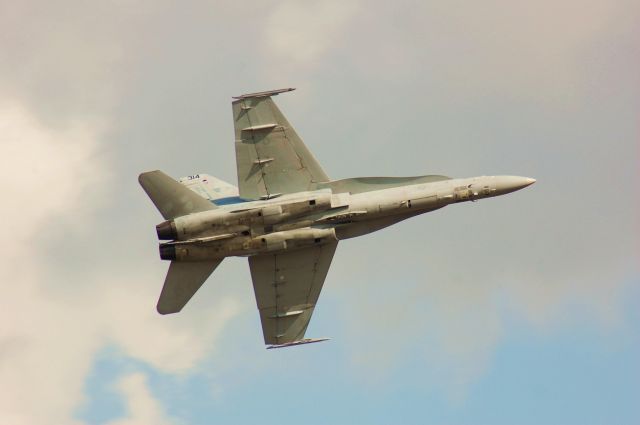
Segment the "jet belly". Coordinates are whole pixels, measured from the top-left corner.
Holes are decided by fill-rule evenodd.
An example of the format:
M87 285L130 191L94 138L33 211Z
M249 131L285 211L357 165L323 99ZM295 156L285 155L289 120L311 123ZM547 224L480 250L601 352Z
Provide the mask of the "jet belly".
M186 243L174 242L165 243L160 245L160 255L162 259L174 261L202 261L214 259L220 259L231 256L249 256L297 249L337 241L334 228L314 228L309 227L272 233L254 237L241 235L230 239L207 241L201 244L196 241Z
M266 201L251 202L242 209L219 209L187 215L159 224L157 228L159 239L175 239L160 245L161 258L166 260L187 261L202 261L233 256L250 256L274 252L287 251L362 235L381 229L413 216L436 210L452 203L471 201L506 194L530 185L535 180L514 176L484 176L462 179L456 179L370 191L351 195L346 193L332 194L325 190L298 194Z
M449 194L448 186L438 183L415 185L362 193L351 196L350 201L349 210L360 211L366 211L366 215L363 215L362 219L370 219L393 215L404 214L409 210L422 213L434 210L442 207L449 203L448 198L445 196Z

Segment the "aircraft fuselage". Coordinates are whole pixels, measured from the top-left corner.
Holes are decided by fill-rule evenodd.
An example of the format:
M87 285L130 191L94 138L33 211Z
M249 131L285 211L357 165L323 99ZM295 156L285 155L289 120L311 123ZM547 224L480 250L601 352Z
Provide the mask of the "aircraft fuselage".
M313 245L360 236L381 229L410 217L439 209L453 203L465 202L503 195L521 189L534 183L534 179L515 176L482 176L405 185L353 194L348 192L334 193L328 188L280 196L272 195L269 199L226 205L214 210L194 213L166 221L156 226L159 239L173 241L160 244L160 255L162 259L176 261L199 261L236 256L249 256L293 250Z

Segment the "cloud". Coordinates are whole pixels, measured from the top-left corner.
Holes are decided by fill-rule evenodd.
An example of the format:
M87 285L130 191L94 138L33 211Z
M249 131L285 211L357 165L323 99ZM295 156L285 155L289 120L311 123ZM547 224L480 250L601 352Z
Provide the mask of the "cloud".
M90 354L97 348L95 338L76 340L74 331L81 330L80 334L91 334L84 317L75 315L64 303L57 302L50 292L51 276L47 276L37 249L39 232L54 220L56 216L80 207L79 198L88 185L98 184L104 169L101 164L90 160L97 145L97 129L89 123L78 122L61 131L52 131L41 125L25 107L17 102L0 104L0 137L10 159L0 170L0 191L10 199L12 207L7 209L7 237L13 243L1 245L0 252L4 264L0 270L2 282L11 282L0 302L0 339L3 349L0 366L0 378L2 393L0 408L2 422L17 424L62 423L68 420L70 412L81 397L81 387L91 362ZM42 408L32 409L36 401Z
M311 2L283 1L278 3L268 17L264 30L264 43L267 50L268 63L285 63L286 66L278 70L289 69L297 70L301 68L308 70L319 65L318 63L329 49L340 43L344 31L349 22L358 12L361 6L359 1L355 0L340 1L336 0L323 0Z
M316 3L274 2L262 7L199 3L190 8L153 3L106 2L99 5L72 1L64 6L5 1L0 18L3 30L0 78L0 141L5 159L0 175L5 230L0 273L5 292L0 308L0 422L31 425L69 423L84 396L83 385L97 352L107 344L168 373L188 373L214 349L228 321L254 300L224 297L174 317L160 317L153 311L164 272L141 227L157 217L134 182L139 170L164 164L181 170L194 164L233 171L232 130L222 93L237 94L269 79L296 79L311 89L277 102L314 103L316 110L283 107L295 126L310 128L311 151L323 149L327 167L346 175L392 170L396 174L420 172L426 166L443 170L512 169L540 179L534 187L512 198L450 208L341 246L331 273L350 338L332 342L348 346L368 375L390 370L410 352L423 350L424 369L436 375L435 386L449 387L455 399L487 369L514 316L542 333L586 318L599 326L616 325L625 281L637 274L637 193L619 183L637 180L637 146L631 144L625 114L637 109L620 92L637 99L637 73L632 75L637 30L626 2L505 4L498 2L459 6L445 2L370 4L324 0ZM120 384L124 392L157 412L141 377L136 375ZM387 261L378 246L394 246L394 258ZM132 418L145 416L132 408Z
M92 6L72 0L58 5L32 2L3 2L1 6L0 25L3 29L3 38L1 42L0 59L4 65L0 71L0 93L6 98L18 98L30 107L32 113L51 126L67 126L66 120L80 116L100 119L116 103L120 93L117 86L120 77L121 65L125 63L122 34L112 31L114 15L107 10L114 4L107 2ZM127 26L129 14L122 13L120 20L121 29Z
M82 261L66 265L70 270L77 269L83 273L83 280L67 282L64 274L59 274L59 264L50 264L58 256L52 249L72 250L95 246L100 239L95 230L95 215L98 209L106 207L112 188L109 160L98 155L101 126L87 121L71 121L67 128L52 129L40 123L26 107L15 101L0 106L0 139L11 160L0 169L0 191L11 200L11 208L6 208L5 237L12 242L1 246L0 255L3 259L0 280L7 282L0 306L0 422L23 425L71 423L73 412L83 400L83 385L97 352L103 347L113 344L127 356L139 359L165 372L184 373L210 352L220 331L238 309L233 299L220 299L209 311L173 318L162 318L155 313L153 306L159 290L157 277L123 257L115 268L97 261L87 264ZM125 389L139 389L139 384L128 382ZM52 248L42 241L52 240Z
M69 0L64 4L5 3L0 6L0 25L3 29L0 53L0 143L5 161L0 169L0 190L3 195L3 219L7 241L0 248L0 279L7 284L0 306L0 422L21 425L72 424L75 410L84 402L84 383L97 355L105 346L115 347L123 356L138 359L166 373L186 374L213 349L221 331L240 308L235 300L224 296L209 304L210 309L192 309L192 314L161 318L154 309L165 270L159 261L140 263L140 257L129 255L139 238L132 237L130 228L138 228L132 203L126 199L128 188L136 188L141 202L145 197L134 181L138 170L122 170L118 140L113 139L114 113L127 90L132 68L153 41L139 35L140 28L152 28L149 5L130 5L112 2L92 6ZM126 178L126 188L118 183Z
M128 416L107 423L107 425L167 425L174 424L174 421L168 418L163 408L150 392L145 377L142 373L134 373L125 376L120 379L117 386L126 402Z
M638 16L638 7L628 2L602 2L522 5L499 2L459 5L437 2L408 2L364 9L358 18L359 30L343 41L353 58L345 67L350 79L338 111L329 114L347 122L340 130L359 129L340 150L340 157L349 158L344 171L365 164L369 174L384 166L398 175L433 171L454 176L519 173L538 178L536 185L519 193L473 205L455 206L405 222L368 238L343 243L334 263L343 269L330 274L344 307L349 340L354 364L360 365L363 377L386 379L407 353L422 349L427 385L447 389L456 400L491 367L492 355L521 327L544 335L565 327L585 327L604 334L624 322L624 296L638 274L638 196L615 188L637 179L637 120L630 111L638 111L638 101L626 93L638 93L639 79L626 71L637 68L637 28L628 16ZM384 95L370 96L371 87L385 87ZM342 136L338 130L325 138L333 141ZM393 246L392 256L378 248ZM611 82L611 75L622 76Z

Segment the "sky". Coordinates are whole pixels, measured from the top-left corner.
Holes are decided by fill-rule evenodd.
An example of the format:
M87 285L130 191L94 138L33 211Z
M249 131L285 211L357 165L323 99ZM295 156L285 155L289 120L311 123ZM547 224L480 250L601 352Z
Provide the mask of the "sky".
M632 0L541 0L537 2L381 1L344 0L233 2L211 1L0 1L0 186L4 242L0 250L0 423L13 425L352 424L640 424L640 266L640 153L640 3ZM457 177L507 174L537 178L536 185L504 197L452 206L340 244L306 336L333 338L327 343L265 351L246 258L226 259L180 315L160 316L154 310L168 264L159 260L154 226L163 220L137 183L139 172L160 169L175 177L205 172L235 183L231 96L282 87L298 89L274 98L331 178L441 174Z

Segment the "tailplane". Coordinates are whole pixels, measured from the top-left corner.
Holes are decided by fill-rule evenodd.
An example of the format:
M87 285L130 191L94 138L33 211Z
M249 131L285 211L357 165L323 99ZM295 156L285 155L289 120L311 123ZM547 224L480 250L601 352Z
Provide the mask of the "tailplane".
M182 262L172 261L169 268L162 291L157 304L157 311L161 314L169 314L179 312L193 296L206 280L222 261L222 259L215 259L215 260L196 262Z

